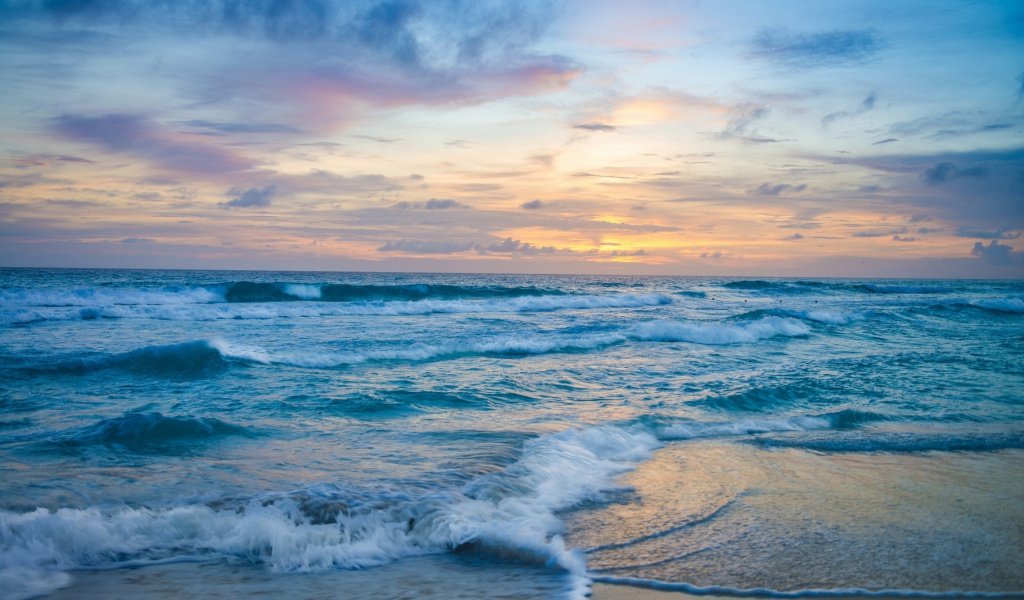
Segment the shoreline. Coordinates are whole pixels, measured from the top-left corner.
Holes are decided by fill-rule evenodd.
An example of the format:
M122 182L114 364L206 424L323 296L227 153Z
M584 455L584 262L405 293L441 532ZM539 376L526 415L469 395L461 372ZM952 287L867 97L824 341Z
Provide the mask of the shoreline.
M294 600L325 600L339 598L339 590L344 590L344 598L408 598L410 592L421 598L480 597L462 593L452 596L451 581L438 572L428 575L423 572L401 574L402 565L380 568L403 581L396 587L394 578L375 569L356 571L341 570L318 574L275 574L245 566L214 563L176 562L148 566L92 571L72 571L70 584L47 594L21 597L54 600L126 600L140 598L167 600L185 597L195 598L238 597L254 593L271 597L287 596ZM958 592L886 591L877 593L836 590L811 591L792 596L776 593L694 593L681 590L659 589L632 582L611 583L594 581L590 588L590 600L734 600L738 598L823 597L840 600L871 598L894 600L910 598L941 598L956 599L979 598L1024 598L1024 592ZM476 580L476 592L493 594L493 585L501 586L513 582L478 571L474 573L451 573L465 585L467 575ZM537 588L521 588L510 597L535 598L559 597L557 593L551 597ZM464 593L472 591L457 585Z

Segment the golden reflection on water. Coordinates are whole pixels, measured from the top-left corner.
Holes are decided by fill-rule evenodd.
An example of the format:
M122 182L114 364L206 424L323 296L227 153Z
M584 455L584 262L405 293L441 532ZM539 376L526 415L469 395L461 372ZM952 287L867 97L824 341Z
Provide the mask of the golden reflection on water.
M797 449L767 449L745 444L704 441L669 445L620 481L636 491L617 498L617 502L594 512L580 512L567 516L569 543L589 550L588 566L595 574L739 588L765 587L778 590L826 588L1005 591L1024 591L1024 450L981 453L820 453Z

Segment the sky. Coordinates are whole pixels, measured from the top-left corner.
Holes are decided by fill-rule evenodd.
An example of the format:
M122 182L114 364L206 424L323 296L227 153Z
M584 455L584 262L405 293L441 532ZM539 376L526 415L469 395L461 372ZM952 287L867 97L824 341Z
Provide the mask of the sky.
M0 0L0 266L613 274L1022 278L1024 270L1024 2L959 0L617 1L301 0Z

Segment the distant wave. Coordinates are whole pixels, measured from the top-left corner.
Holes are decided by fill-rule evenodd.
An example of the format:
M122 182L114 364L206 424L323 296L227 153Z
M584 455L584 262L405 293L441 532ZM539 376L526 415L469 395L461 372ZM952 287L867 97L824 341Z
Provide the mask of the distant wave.
M868 284L858 284L854 288L866 292L880 294L925 294L948 293L955 290L947 287L933 286L884 285L880 284L866 283Z
M484 300L491 299L565 295L557 290L546 290L531 286L510 287L492 286L477 287L423 284L399 285L373 285L274 283L247 282L243 281L202 286L167 286L155 288L143 288L11 289L0 289L0 307L58 307L151 306L192 304L317 301L328 302L441 300L468 299Z
M781 282L762 280L738 280L724 283L722 287L730 289L749 290L778 289L785 287L785 283Z
M29 307L87 307L133 305L173 305L224 302L223 293L216 287L165 286L158 288L126 288L30 289L0 289L0 307L6 308Z
M673 299L662 295L652 294L641 295L623 294L619 295L547 295L484 299L391 301L305 302L261 302L193 304L112 305L78 308L24 309L9 311L0 318L0 323L14 325L51 320L134 319L212 321L229 319L258 320L281 318L305 318L327 316L365 316L416 315L503 312L536 312L617 308L638 308L671 304Z

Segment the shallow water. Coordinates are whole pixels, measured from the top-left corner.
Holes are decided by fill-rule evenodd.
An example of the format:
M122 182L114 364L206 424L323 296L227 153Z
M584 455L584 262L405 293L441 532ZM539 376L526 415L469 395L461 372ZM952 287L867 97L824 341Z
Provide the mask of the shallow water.
M102 569L199 560L208 573L239 572L253 591L270 593L284 579L315 587L328 578L346 578L346 590L392 598L416 593L418 571L498 581L521 597L580 597L592 581L631 581L685 589L840 590L1009 593L1024 591L1024 488L1024 283L1008 281L904 281L77 270L0 269L0 584L12 598L26 598L78 582L117 579ZM449 586L449 597L480 597L469 583ZM126 595L160 597L151 581Z

